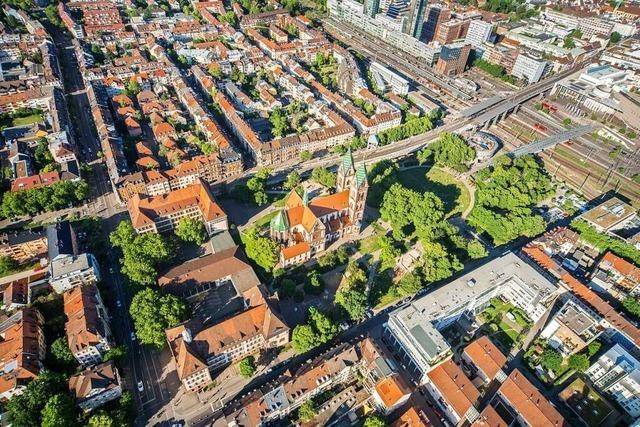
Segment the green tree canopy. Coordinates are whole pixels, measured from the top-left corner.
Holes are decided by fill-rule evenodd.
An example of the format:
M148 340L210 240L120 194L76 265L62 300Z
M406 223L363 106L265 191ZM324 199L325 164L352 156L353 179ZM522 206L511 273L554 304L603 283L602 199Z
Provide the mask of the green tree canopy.
M560 369L562 365L563 359L562 355L557 351L553 349L549 348L544 351L541 357L541 363L543 367L550 370L555 372Z
M474 160L476 154L474 149L465 143L464 139L457 134L446 132L440 134L438 141L428 146L417 155L418 161L422 164L431 161L437 165L451 168L461 172L468 170L467 164Z
M150 288L145 288L133 297L130 308L130 314L134 322L137 336L141 343L154 345L159 348L163 347L166 342L165 330L176 326L188 318L189 312L185 302L173 295L163 295L157 290Z
M311 325L306 324L302 324L295 327L292 333L292 345L294 349L297 353L304 353L308 351L314 347L318 344L316 334L313 329Z
M0 206L0 215L5 218L13 218L25 215L29 215L33 216L43 212L50 212L62 209L72 205L77 205L85 200L89 193L89 187L86 181L82 180L75 182L68 180L62 180L51 185L13 192L5 192L2 198L2 202Z
M54 364L61 370L65 370L69 368L73 368L76 364L76 360L69 348L68 342L66 336L62 336L53 341L50 348L50 355Z
M204 225L202 222L196 219L188 217L183 217L176 226L175 233L180 239L186 242L192 242L200 245L206 241L208 234Z
M636 298L632 297L628 297L623 300L623 306L626 312L635 318L640 318L640 300Z
M317 415L317 409L315 403L312 399L307 399L298 409L298 418L302 423L307 423L313 420Z
M385 419L380 415L376 413L370 415L368 415L365 420L363 426L364 427L386 427L388 424Z
M337 292L335 296L335 304L343 308L346 312L351 320L357 321L365 317L368 307L368 301L366 293L364 289L356 288L348 288L346 289L342 289Z
M317 167L312 170L311 180L329 189L335 188L336 184L336 175L327 169L323 167Z
M136 283L144 285L151 285L156 283L157 275L156 265L167 260L169 256L169 247L167 242L160 234L154 233L137 234L129 221L121 221L116 228L110 235L110 241L113 246L120 248L123 254L121 261L121 271L131 280Z
M572 354L568 360L568 364L569 368L578 372L584 372L589 368L590 364L588 356L584 354Z
M408 273L403 276L400 280L397 285L397 289L400 296L409 296L413 295L423 288L422 278L418 275L413 273Z
M393 229L393 236L397 241L403 238L409 233L415 231L420 238L431 239L436 228L440 226L445 216L443 203L435 194L428 192L422 194L407 188L398 183L394 183L384 195L383 202L380 211L382 219L390 223ZM414 230L408 230L410 225Z
M79 415L78 410L70 396L67 394L57 394L49 399L42 411L42 427L71 427L79 425L78 420Z
M43 371L37 378L29 383L22 394L12 397L7 404L6 408L11 416L12 425L16 427L35 427L40 426L43 414L41 414L46 405L52 397L58 394L67 392L67 383L63 375L49 371Z
M291 190L295 189L301 182L301 178L299 173L295 170L287 175L287 179L284 184L284 188Z
M245 251L248 257L265 270L271 271L279 259L279 249L278 244L269 238L260 236L258 232L255 228L251 228L241 233L241 239L244 245Z
M455 271L459 271L463 268L462 264L454 254L449 253L441 243L433 242L423 241L424 253L419 262L420 271L424 279L428 282L433 282L451 277Z
M245 378L251 378L255 373L257 369L254 356L249 356L239 361L238 368L241 376Z
M6 275L18 268L18 263L12 258L8 256L0 256L0 275Z

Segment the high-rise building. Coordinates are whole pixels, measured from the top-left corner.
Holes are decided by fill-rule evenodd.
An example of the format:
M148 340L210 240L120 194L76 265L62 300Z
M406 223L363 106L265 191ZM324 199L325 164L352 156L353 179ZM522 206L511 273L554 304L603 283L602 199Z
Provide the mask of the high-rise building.
M425 14L424 22L422 28L422 33L420 37L420 40L427 43L435 39L436 33L439 26L451 18L451 10L439 4L435 4L428 7Z
M435 38L436 41L444 45L448 44L460 39L463 39L467 33L470 22L467 18L462 20L458 19L454 19L441 23L437 28Z
M511 74L518 78L526 78L529 83L536 83L551 69L550 64L539 54L535 52L527 52L521 51L518 55L514 64Z
M465 41L470 44L475 48L482 46L484 42L488 41L492 33L493 26L491 23L479 20L472 20L469 24L466 36Z
M380 8L380 0L365 0L364 3L364 9L363 9L365 14L371 17L375 17L375 16L378 12Z
M409 10L407 22L405 29L405 33L419 39L421 35L425 16L425 13L428 2L427 0L411 0L409 6Z
M435 67L435 71L439 74L447 76L454 76L463 73L470 53L470 45L463 42L443 46L439 59Z

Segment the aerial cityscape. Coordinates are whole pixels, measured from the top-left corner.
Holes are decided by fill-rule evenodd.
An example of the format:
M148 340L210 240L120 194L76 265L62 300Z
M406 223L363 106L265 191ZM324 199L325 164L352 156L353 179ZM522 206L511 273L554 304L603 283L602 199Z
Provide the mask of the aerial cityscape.
M640 426L640 0L2 0L0 14L0 426L29 427L211 426L466 427Z

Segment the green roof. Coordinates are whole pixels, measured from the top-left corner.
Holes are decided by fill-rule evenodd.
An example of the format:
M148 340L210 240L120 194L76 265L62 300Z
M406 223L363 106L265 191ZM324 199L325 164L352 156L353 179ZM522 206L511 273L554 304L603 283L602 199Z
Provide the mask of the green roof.
M345 171L345 172L351 168L354 162L351 150L351 148L349 148L347 152L345 154L342 159L342 163L343 171Z
M366 169L363 163L358 168L356 172L356 186L359 187L364 183L366 183L367 179L367 176Z
M286 216L282 210L280 210L271 220L270 225L271 229L272 229L279 232L283 232L288 230L288 221L286 217Z

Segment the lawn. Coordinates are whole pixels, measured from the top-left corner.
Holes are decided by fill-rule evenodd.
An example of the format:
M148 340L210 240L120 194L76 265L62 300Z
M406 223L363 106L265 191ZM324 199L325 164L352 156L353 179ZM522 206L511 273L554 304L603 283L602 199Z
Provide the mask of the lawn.
M399 171L398 175L400 183L405 186L419 192L432 192L442 199L448 217L461 213L466 209L470 202L470 195L466 187L457 179L451 174L439 168L433 167L419 167Z
M585 383L582 379L578 378L560 393L559 396L588 426L592 427L603 425L606 419L612 411L612 407L595 391Z
M253 225L259 229L260 229L269 225L271 220L278 212L279 211L274 211L263 216L256 220Z
M482 321L486 322L486 326L491 334L507 349L510 349L517 344L524 329L530 327L531 323L522 311L511 304L503 301L498 298L494 298L490 301L490 305L481 313L478 316ZM506 314L511 313L516 321L507 321ZM516 330L515 324L522 329Z
M42 118L40 114L33 114L28 116L15 118L13 119L12 124L14 126L22 126L42 122Z

